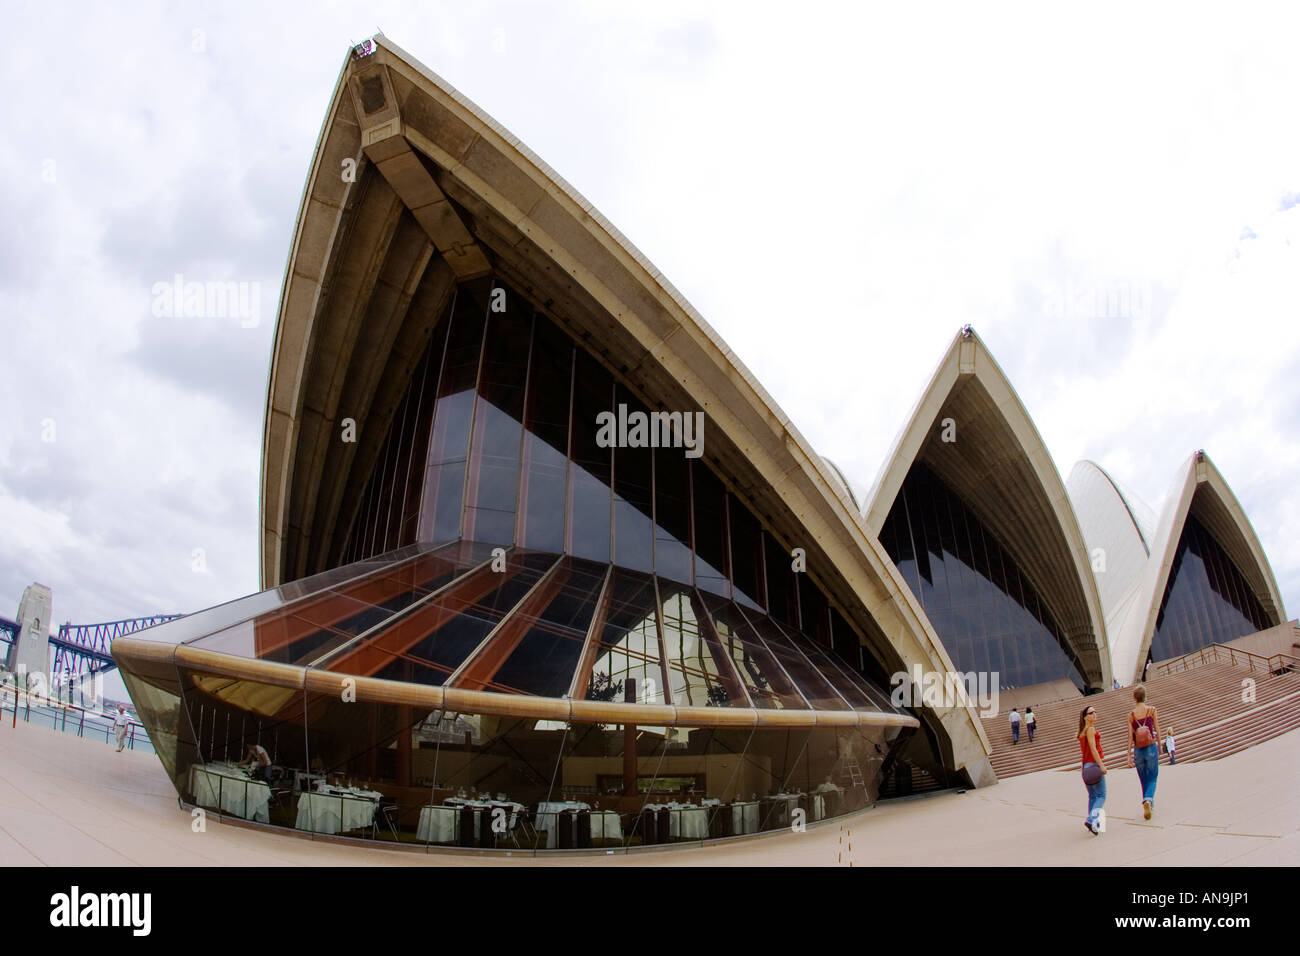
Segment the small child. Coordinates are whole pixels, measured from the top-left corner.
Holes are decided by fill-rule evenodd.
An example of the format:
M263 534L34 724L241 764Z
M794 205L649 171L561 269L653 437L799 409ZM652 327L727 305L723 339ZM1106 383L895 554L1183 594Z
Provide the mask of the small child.
M1175 741L1172 727L1168 727L1166 731L1165 744L1165 748L1170 758L1170 765L1176 764Z

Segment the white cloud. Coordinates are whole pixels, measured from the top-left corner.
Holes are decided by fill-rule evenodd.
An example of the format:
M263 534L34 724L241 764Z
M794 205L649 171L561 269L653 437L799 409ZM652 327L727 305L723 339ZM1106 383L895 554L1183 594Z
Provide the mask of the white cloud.
M804 3L766 16L749 4L706 9L677 2L629 12L590 2L546 11L525 3L179 9L155 4L128 20L111 8L66 9L35 3L11 11L0 120L22 134L0 143L0 172L7 184L0 250L4 338L18 372L0 376L0 525L8 529L0 566L0 614L37 578L54 587L57 618L85 621L207 606L256 587L260 421L273 310L307 166L347 44L382 28L519 136L603 211L678 286L763 382L816 448L866 484L944 348L963 322L973 322L1018 389L1063 474L1088 454L1157 506L1177 462L1204 446L1237 490L1270 556L1293 614L1300 605L1300 519L1292 490L1300 477L1297 210L1300 129L1291 119L1300 70L1292 48L1297 12L1244 10L1202 21L1171 8L1092 7L1066 16L1032 5L1007 10L864 8ZM266 298L261 329L151 325L148 288L174 274L261 282ZM1070 283L1146 294L1149 312L1067 324L1046 305ZM42 445L38 427L47 416L59 421L59 442ZM210 576L189 571L192 548L207 548ZM40 181L46 158L55 159L56 182Z

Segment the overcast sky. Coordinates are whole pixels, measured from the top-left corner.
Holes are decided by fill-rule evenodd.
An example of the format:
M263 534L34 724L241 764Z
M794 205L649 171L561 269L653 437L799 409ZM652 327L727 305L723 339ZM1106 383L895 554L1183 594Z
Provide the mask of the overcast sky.
M525 141L637 245L731 345L815 447L866 486L957 328L972 322L1019 392L1064 478L1078 458L1094 458L1158 509L1179 462L1204 447L1235 490L1270 557L1291 617L1300 599L1300 137L1296 7L1246 9L1089 5L1066 19L1035 4L992 12L988 6L612 4L410 4L8 4L0 102L0 355L0 615L14 616L24 586L38 580L54 589L54 620L82 623L201 608L257 590L260 442L275 311L295 217L318 133L348 45L381 30ZM259 284L258 322L154 316L152 289L176 277Z

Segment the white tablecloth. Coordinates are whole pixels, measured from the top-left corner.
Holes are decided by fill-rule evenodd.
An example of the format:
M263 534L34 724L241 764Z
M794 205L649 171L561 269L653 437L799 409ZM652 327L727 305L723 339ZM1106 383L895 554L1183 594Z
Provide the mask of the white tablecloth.
M706 807L689 804L671 803L669 804L647 805L647 809L660 809L665 808L669 810L669 838L690 839L705 839L709 836L708 819L708 811Z
M555 849L558 845L557 814L570 809L577 810L590 810L590 804L574 801L565 802L539 802L536 827L538 831L545 831L547 835L547 848ZM591 814L591 838L595 839L623 841L622 819L617 812L593 810Z
M593 839L615 840L621 842L623 838L623 832L621 818L619 814L613 811L591 811L591 835Z
M417 831L417 838L420 842L449 844L456 842L458 831L457 827L459 812L457 808L448 806L426 806L421 809Z
M314 792L302 793L298 801L296 827L302 830L331 834L372 826L378 805L379 793L372 791L353 791L324 793Z
M245 773L229 765L194 765L191 769L191 791L195 796L196 804L204 807L217 808L222 812L256 822L269 822L270 787L263 782L254 780Z
M737 835L757 832L759 819L759 803L756 801L734 802L731 807L732 813L732 834Z
M576 801L567 801L563 802L539 802L536 820L536 830L547 832L547 848L556 848L558 841L558 832L556 822L556 815L569 809L581 810L590 808L589 804Z

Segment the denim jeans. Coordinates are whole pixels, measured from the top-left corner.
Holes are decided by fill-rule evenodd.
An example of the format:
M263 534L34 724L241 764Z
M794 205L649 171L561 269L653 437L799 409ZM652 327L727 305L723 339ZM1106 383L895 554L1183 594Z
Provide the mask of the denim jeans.
M1013 739L1013 744L1018 742L1020 731L1020 722L1012 722L1011 727Z
M1085 822L1095 827L1098 822L1098 816L1106 801L1106 778L1104 774L1095 785L1089 785L1085 784L1088 796L1088 814ZM1082 765L1085 770L1089 765L1096 766L1094 762L1090 761Z
M1134 762L1142 787L1142 798L1144 802L1148 801L1154 804L1154 798L1157 784L1159 751L1157 744L1153 743L1145 748L1134 748L1133 755Z

